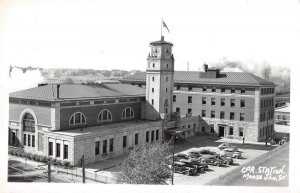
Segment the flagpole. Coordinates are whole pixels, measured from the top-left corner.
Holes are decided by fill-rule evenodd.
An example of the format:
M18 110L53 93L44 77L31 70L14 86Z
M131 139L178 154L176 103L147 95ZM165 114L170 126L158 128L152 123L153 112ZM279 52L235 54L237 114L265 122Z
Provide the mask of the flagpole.
M163 22L163 18L161 18L161 39L162 37L162 30Z

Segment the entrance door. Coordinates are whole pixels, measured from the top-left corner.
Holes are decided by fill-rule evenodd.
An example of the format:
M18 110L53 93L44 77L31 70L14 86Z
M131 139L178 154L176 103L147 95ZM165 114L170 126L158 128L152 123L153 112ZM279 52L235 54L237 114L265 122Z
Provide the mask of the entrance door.
M219 126L219 137L224 137L224 133L225 127L223 126Z

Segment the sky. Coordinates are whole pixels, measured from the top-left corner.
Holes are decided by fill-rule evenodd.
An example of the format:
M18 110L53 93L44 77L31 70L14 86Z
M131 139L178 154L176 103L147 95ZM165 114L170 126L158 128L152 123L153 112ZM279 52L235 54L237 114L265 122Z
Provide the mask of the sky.
M201 70L204 62L211 66L226 61L240 62L252 70L262 65L270 65L276 67L288 67L299 64L300 36L300 14L299 1L289 0L282 1L278 0L206 0L202 1L190 0L133 0L129 1L115 0L103 0L99 1L93 0L28 0L24 1L18 0L3 0L0 12L1 39L0 44L1 53L0 60L6 66L29 66L48 68L88 68L104 70L116 69L129 70L136 69L145 71L147 54L150 52L149 43L160 39L161 17L165 22L170 30L162 29L165 40L174 43L173 52L175 59L175 70L186 70L189 62L189 70Z

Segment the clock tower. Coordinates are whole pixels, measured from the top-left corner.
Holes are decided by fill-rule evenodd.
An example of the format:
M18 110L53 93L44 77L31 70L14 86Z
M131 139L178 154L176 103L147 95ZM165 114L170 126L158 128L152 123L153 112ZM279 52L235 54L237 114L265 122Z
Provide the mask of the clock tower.
M150 52L147 58L146 89L146 98L147 102L146 109L146 119L154 120L161 119L170 120L173 109L173 90L174 68L174 58L172 52L172 48L173 44L165 41L163 36L161 36L161 40L152 42L150 44Z

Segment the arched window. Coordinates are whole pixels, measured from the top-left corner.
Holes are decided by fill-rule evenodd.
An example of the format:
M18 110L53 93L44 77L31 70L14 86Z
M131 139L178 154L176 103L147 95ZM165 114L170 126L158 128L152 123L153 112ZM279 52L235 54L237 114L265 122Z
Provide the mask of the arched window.
M86 124L86 118L84 114L80 112L76 112L78 113L74 113L71 117L69 122L69 126L70 124L71 126L74 125Z
M123 110L122 115L122 119L133 118L134 118L134 112L132 108L131 107L127 107Z
M108 121L112 121L112 116L110 111L106 109L102 110L99 114L98 119L99 122Z
M30 132L34 133L35 131L35 121L33 115L29 113L27 113L24 115L23 122L23 131L26 132Z

